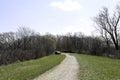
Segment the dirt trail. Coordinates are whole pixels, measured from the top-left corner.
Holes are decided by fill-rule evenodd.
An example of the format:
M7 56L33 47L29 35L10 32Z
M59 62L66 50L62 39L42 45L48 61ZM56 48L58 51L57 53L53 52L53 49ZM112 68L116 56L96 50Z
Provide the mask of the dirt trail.
M75 57L68 54L64 54L66 55L66 57L63 61L62 63L61 61L61 64L48 71L44 73L38 77L33 80L79 80L77 79L78 67L79 69L78 63Z

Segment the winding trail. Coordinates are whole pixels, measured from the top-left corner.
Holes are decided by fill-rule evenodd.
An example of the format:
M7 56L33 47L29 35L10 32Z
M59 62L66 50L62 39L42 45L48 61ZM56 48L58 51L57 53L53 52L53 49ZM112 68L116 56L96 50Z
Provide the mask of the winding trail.
M70 55L66 53L65 56L66 54L66 58L61 62L62 63L57 66L44 73L33 80L78 80L77 77L77 75L79 67L78 63L75 57Z

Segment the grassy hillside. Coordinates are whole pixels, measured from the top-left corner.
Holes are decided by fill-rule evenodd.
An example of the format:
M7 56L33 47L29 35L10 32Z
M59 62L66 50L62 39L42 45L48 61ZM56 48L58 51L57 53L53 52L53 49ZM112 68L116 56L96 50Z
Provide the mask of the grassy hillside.
M23 62L12 64L5 66L0 66L0 80L28 80L32 79L37 76L41 74L51 68L60 63L65 57L65 55L49 55L51 56L44 57L36 60L32 60L24 62Z
M80 67L79 72L79 80L120 80L120 60L107 58L94 56L86 55L78 54L74 54L74 55L77 59L79 63Z

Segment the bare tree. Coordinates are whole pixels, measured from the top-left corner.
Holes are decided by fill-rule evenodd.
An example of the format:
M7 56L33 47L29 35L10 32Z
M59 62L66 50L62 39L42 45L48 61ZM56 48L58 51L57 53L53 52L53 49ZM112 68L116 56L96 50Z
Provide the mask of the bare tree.
M112 16L110 16L108 9L109 8L104 7L103 9L102 7L102 11L101 9L99 13L95 18L95 20L94 20L97 25L98 25L99 29L102 29L100 30L102 35L104 38L104 39L108 41L109 39L110 38L115 46L116 50L120 49L119 48L119 42L118 38L119 34L118 36L119 30L118 25L119 27L118 23L119 25L120 15L120 7L118 6L117 6Z
M27 37L35 35L35 34L34 30L33 30L28 27L19 27L17 33L16 32L16 37L21 38Z
M96 27L96 29L100 34L101 40L102 38L105 43L106 43L105 46L109 48L110 47L111 39L111 38L107 31L105 30L101 27Z

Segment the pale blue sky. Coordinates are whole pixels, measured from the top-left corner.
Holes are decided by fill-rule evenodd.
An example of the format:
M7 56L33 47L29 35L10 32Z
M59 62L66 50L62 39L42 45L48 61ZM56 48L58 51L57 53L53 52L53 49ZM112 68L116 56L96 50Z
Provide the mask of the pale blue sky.
M94 32L93 22L91 18L95 16L99 11L100 8L104 6L106 6L110 8L112 10L119 1L120 0L0 0L0 32L16 31L19 26L24 26L29 27L34 30L43 34L47 32L54 34L64 34L68 32L82 32L87 35L90 35L93 30Z

